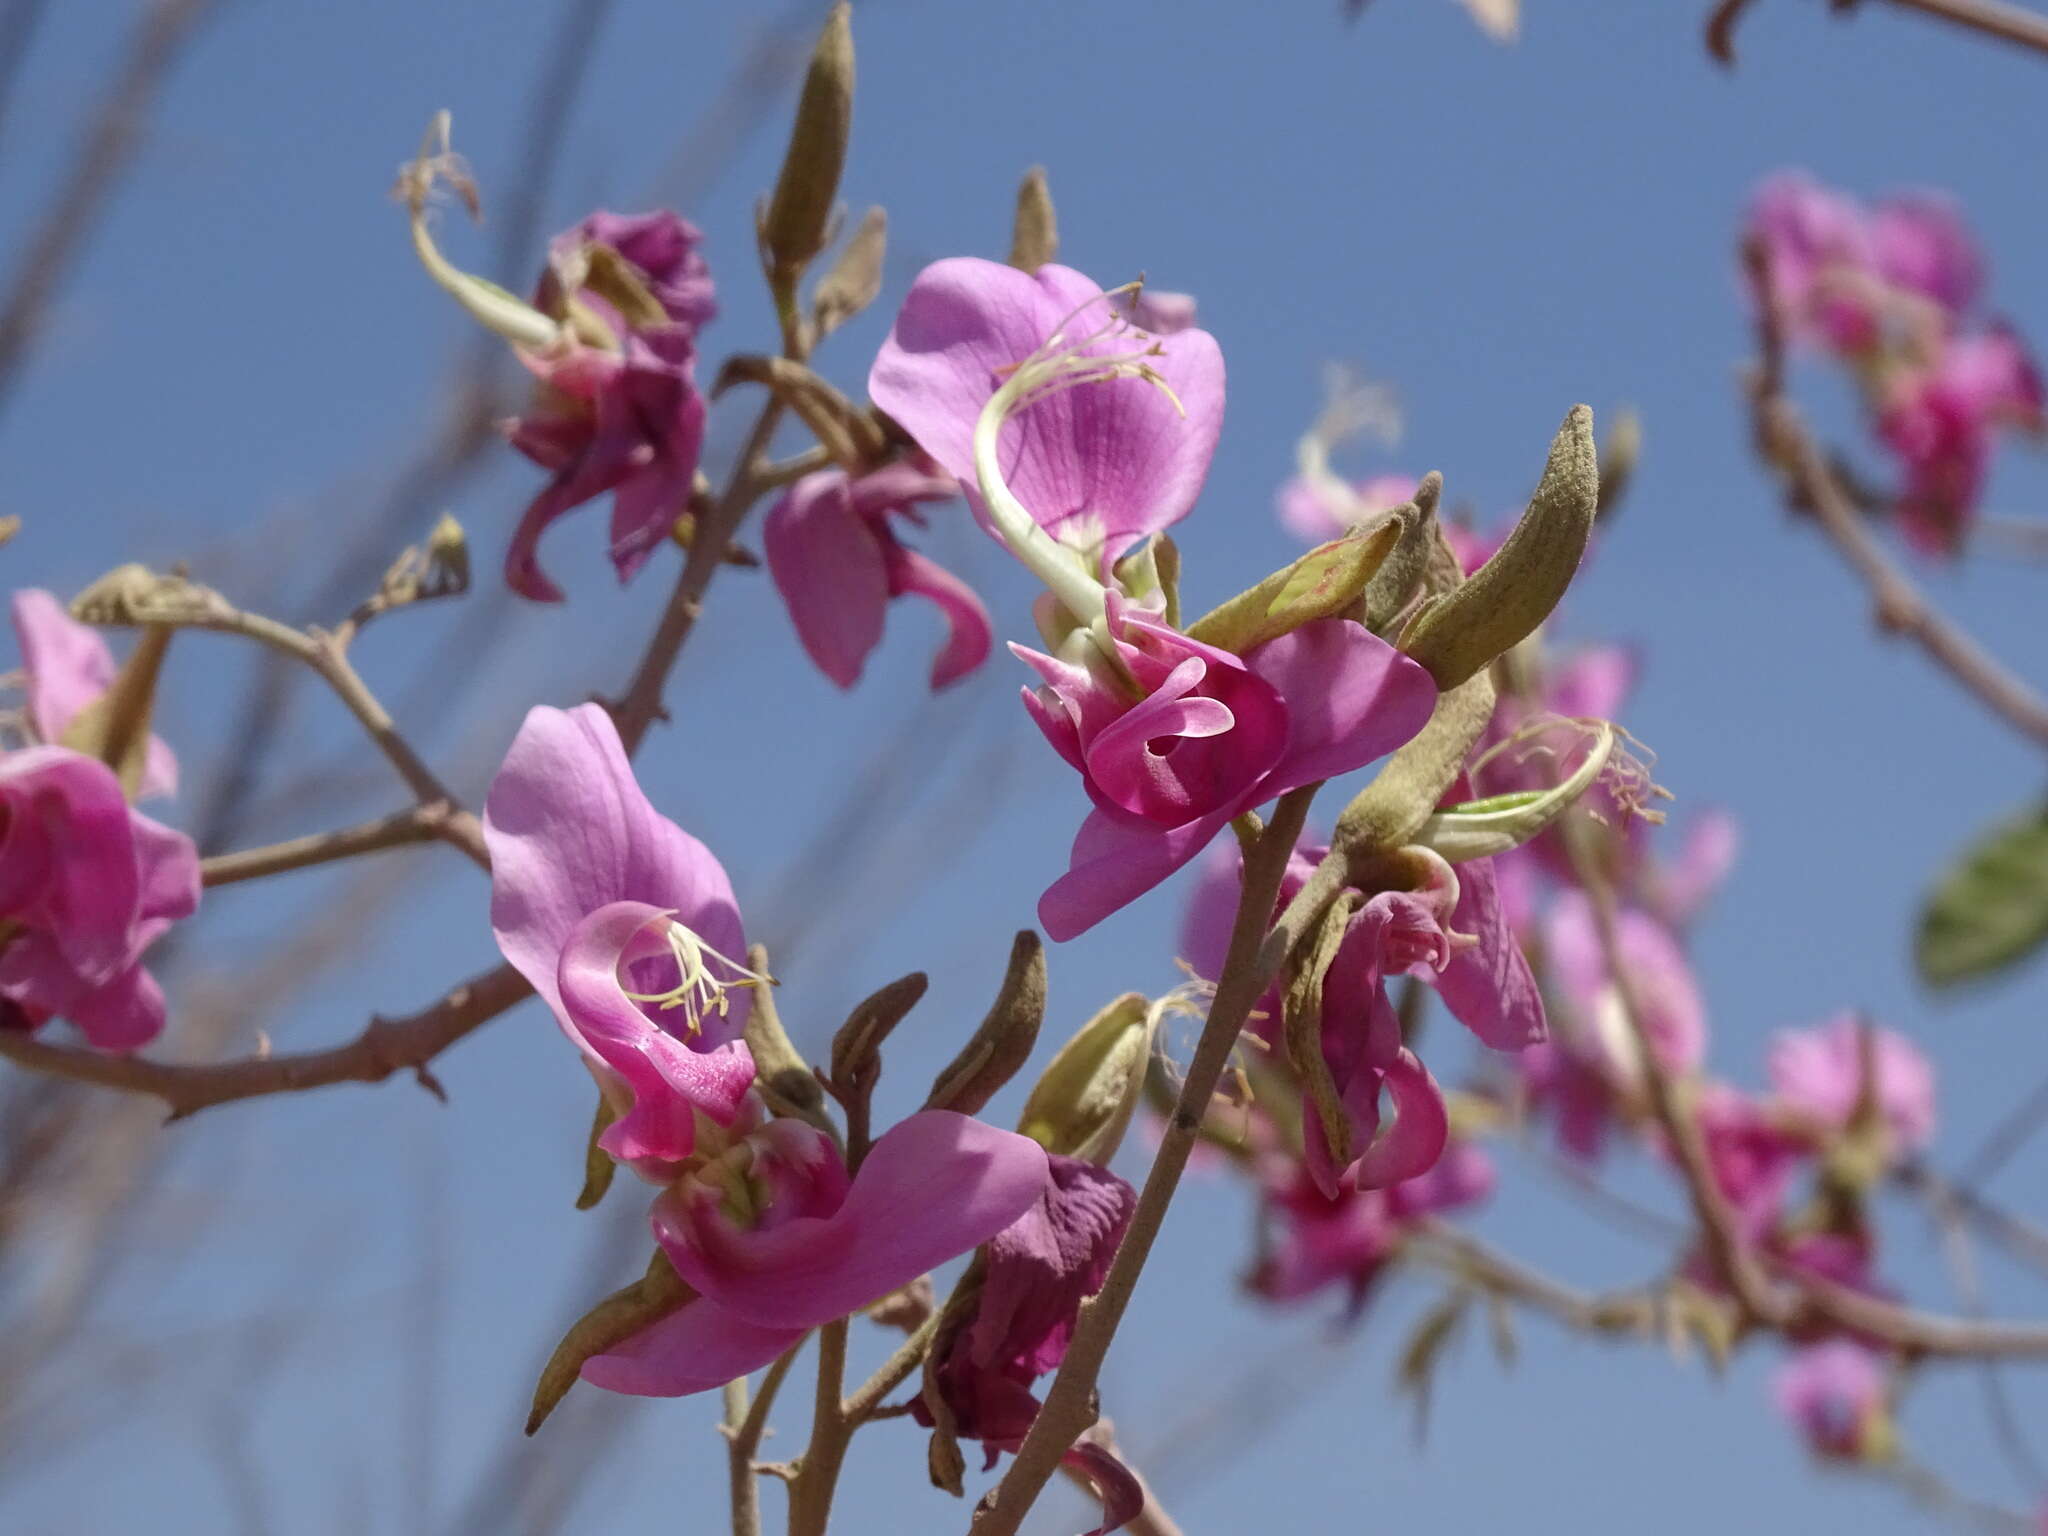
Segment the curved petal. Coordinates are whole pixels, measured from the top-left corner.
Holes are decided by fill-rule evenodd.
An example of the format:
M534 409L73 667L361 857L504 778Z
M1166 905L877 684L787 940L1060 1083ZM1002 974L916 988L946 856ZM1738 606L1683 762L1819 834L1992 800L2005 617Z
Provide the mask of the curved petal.
M593 1058L619 1075L632 1091L634 1103L600 1138L602 1148L621 1161L679 1162L694 1150L695 1116L700 1111L723 1126L735 1121L755 1073L752 1056L742 1040L713 1044L708 1027L696 1045L660 1028L625 991L618 974L644 933L668 914L643 903L621 902L605 906L578 925L562 952L558 969L560 1017L571 1038Z
M688 509L701 453L707 414L705 402L686 373L634 368L627 377L636 412L642 416L653 460L622 478L615 491L610 526L610 556L620 583L628 582L669 537L679 516Z
M587 1359L581 1370L582 1379L605 1390L631 1395L673 1397L714 1389L766 1365L801 1339L804 1330L761 1327L705 1298L697 1298L669 1316L632 1335L607 1352Z
M27 700L31 724L42 743L57 743L74 717L112 685L117 667L108 645L97 631L74 619L54 595L43 589L23 589L13 596L12 617L27 679Z
M145 920L181 920L195 913L201 896L201 871L196 846L190 837L131 809L129 821L139 873L138 919Z
M881 639L890 584L879 539L869 523L854 510L849 480L842 470L826 469L798 479L768 513L762 532L768 569L805 650L819 670L842 689L858 682L865 660Z
M709 945L735 960L745 953L745 939L730 882L718 861L703 844L656 811L639 788L609 713L591 703L567 712L541 706L530 711L490 788L483 829L492 860L492 927L502 952L563 1018L556 971L562 950L581 920L614 901L638 901L673 913ZM719 1042L740 1036L750 1000L741 992L709 1038Z
M1139 817L1098 808L1090 813L1074 839L1068 871L1047 888L1036 907L1040 924L1056 943L1074 938L1162 882L1202 851L1244 806L1235 805L1175 828L1164 828Z
M1447 1107L1441 1091L1428 1070L1412 1052L1403 1047L1394 1063L1385 1069L1382 1081L1396 1112L1392 1127L1382 1126L1357 1163L1356 1182L1361 1189L1395 1185L1428 1172L1443 1153L1449 1134Z
M830 1217L797 1217L765 1230L738 1233L715 1222L694 1222L673 1207L679 1196L665 1195L654 1205L655 1234L683 1278L703 1294L759 1326L805 1328L845 1315L1001 1232L1036 1202L1049 1177L1046 1154L1036 1142L950 1111L919 1111L877 1140L855 1175L843 1206Z
M1426 724L1435 705L1437 688L1425 668L1349 619L1321 619L1309 623L1252 650L1245 663L1271 685L1287 703L1289 734L1285 754L1261 790L1262 800L1307 783L1352 771L1404 745Z
M128 802L112 770L96 760L59 746L35 746L0 755L0 801L8 812L5 833L0 835L0 914L51 932L67 961L89 982L108 982L131 962L132 926L137 920L141 886Z
M1062 390L1036 402L1010 421L1002 434L1001 461L1011 490L1049 532L1084 517L1105 536L1105 558L1112 560L1138 538L1184 517L1200 492L1221 427L1225 373L1220 348L1208 333L1192 327L1160 340L1161 354L1148 360L1185 406L1185 419L1162 391L1139 379L1124 378ZM1030 274L980 258L950 258L928 266L914 282L869 375L870 394L942 467L959 479L977 517L987 524L975 487L972 440L977 417L1011 367L1032 355L1059 328L1078 340L1111 318L1098 285L1079 272L1051 263ZM1132 350L1135 339L1128 333L1089 346L1094 354Z
M933 692L943 688L981 666L992 648L993 627L991 618L977 594L963 580L925 556L890 539L883 547L890 596L918 595L938 606L947 624L947 638L933 661L929 684Z
M63 1012L95 1049L108 1052L130 1052L148 1044L161 1034L167 1015L165 996L151 973L138 963L106 983L86 990Z
M1517 1050L1547 1039L1547 1026L1540 991L1521 949L1503 917L1493 858L1483 858L1458 865L1459 899L1449 922L1454 933L1477 936L1478 944L1457 950L1439 974L1430 979L1452 1013L1488 1046L1501 1050Z

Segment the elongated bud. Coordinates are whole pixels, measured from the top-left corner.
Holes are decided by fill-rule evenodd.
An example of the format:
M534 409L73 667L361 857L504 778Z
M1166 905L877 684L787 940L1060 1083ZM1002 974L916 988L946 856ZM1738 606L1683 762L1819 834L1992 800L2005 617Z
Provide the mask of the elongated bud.
M1642 450L1643 435L1640 417L1633 409L1621 408L1612 418L1600 445L1598 466L1599 480L1597 514L1602 520L1612 515L1625 496Z
M883 207L870 207L825 276L819 281L812 296L813 326L821 338L869 306L880 293L887 242L887 218Z
M854 84L854 55L849 5L843 0L831 10L815 49L799 102L787 152L761 228L761 245L771 283L784 292L826 245L850 134Z
M1119 997L1090 1020L1059 1050L1031 1091L1019 1120L1019 1129L1052 1152L1104 1165L1114 1155L1142 1093L1161 1012L1144 995L1133 993Z
M879 1050L890 1034L922 998L928 987L928 976L917 971L889 983L856 1005L841 1028L835 1034L831 1045L830 1070L834 1084L848 1084L879 1073Z
M1482 670L1451 690L1440 694L1430 720L1418 734L1389 758L1374 779L1355 797L1338 819L1334 841L1352 858L1408 844L1433 813L1492 717L1496 694L1489 674Z
M676 1312L696 1294L677 1274L664 1253L656 1249L642 1278L605 1298L571 1326L544 1367L536 1386L525 1434L534 1434L577 1380L585 1361L608 1351L646 1327Z
M756 1066L755 1086L773 1114L800 1118L830 1132L829 1123L824 1112L824 1092L810 1066L791 1043L780 1020L772 988L756 989L744 1028L744 1038ZM758 973L769 974L766 947L756 944L748 950L748 968Z
M1443 481L1440 472L1432 471L1422 478L1411 500L1389 513L1399 530L1395 543L1366 587L1362 604L1362 620L1367 628L1380 633L1407 609L1421 590L1440 536L1436 517Z
M1033 166L1027 171L1018 188L1008 265L1028 273L1034 273L1042 266L1056 259L1059 245L1056 215L1043 166Z
M1509 794L1457 805L1427 817L1411 839L1454 863L1503 853L1527 843L1555 821L1592 785L1606 768L1616 743L1616 729L1605 720L1586 723L1593 740L1583 762L1561 783L1548 790Z
M1338 952L1359 901L1358 892L1346 891L1325 910L1309 941L1298 953L1283 996L1284 1039L1287 1058L1316 1108L1333 1169L1343 1170L1353 1161L1349 1117L1333 1079L1322 1047L1322 1005L1325 977Z
M618 1112L606 1095L600 1091L593 1121L587 1141L583 1184L575 1203L578 1210L591 1209L600 1203L610 1187L618 1164L599 1144L601 1136L617 1119Z
M133 801L139 793L146 765L155 690L172 630L162 625L148 626L107 690L77 714L62 733L60 744L103 762L115 772L128 799Z
M923 1107L977 1114L1028 1059L1034 1047L1045 1011L1047 981L1043 945L1035 931L1026 929L1016 935L998 996L974 1035L937 1078Z
M1552 444L1547 467L1523 516L1500 549L1456 591L1425 607L1406 629L1401 647L1429 670L1441 689L1454 689L1535 630L1552 611L1567 588L1584 553L1597 507L1599 478L1589 407L1574 406Z
M1401 538L1402 524L1387 519L1369 529L1359 529L1318 547L1196 620L1186 631L1192 639L1243 655L1259 645L1313 621L1343 615L1356 608L1373 578Z

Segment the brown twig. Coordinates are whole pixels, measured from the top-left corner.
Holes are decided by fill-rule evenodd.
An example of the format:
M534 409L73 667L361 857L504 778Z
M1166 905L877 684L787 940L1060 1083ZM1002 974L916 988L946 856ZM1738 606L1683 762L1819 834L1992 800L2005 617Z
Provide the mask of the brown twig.
M57 289L77 264L79 253L142 143L147 118L174 63L217 0L145 0L124 63L101 102L68 177L16 265L0 308L0 409L12 393L28 355L44 325Z
M465 851L481 845L481 832L472 813L439 802L412 808L354 826L209 857L201 861L202 886L209 889L303 868L313 867L395 847L437 840L449 841Z
M1223 1069L1252 1010L1290 952L1341 884L1341 856L1334 853L1323 861L1337 870L1331 881L1311 879L1268 933L1266 920L1276 902L1283 874L1318 784L1285 794L1245 863L1239 903L1222 978L1135 1211L1100 1292L1083 1306L1068 1352L1010 1469L978 1506L971 1526L977 1536L1013 1536L1067 1450L1097 1419L1096 1380L1184 1170Z
M2048 54L2048 16L2001 0L1886 0L1892 4L2001 41ZM1735 27L1754 0L1719 0L1710 13L1704 30L1708 51L1725 67L1735 64L1733 41ZM1855 9L1860 0L1835 0L1834 9L1845 11Z

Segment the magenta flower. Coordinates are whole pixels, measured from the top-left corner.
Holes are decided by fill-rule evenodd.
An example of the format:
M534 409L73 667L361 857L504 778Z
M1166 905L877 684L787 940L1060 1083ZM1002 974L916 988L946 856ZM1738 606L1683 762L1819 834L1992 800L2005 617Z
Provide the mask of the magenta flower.
M2001 328L1947 339L1932 367L1903 370L1890 387L1877 421L1878 434L1904 470L1904 488L1898 504L1901 527L1909 543L1925 554L1953 556L1958 553L1983 491L1997 428L2010 427L2037 433L2043 428L2043 382L2022 342L2011 331Z
M592 703L570 711L539 707L530 711L488 793L484 827L492 862L492 927L502 952L544 999L596 1078L617 1117L599 1140L605 1151L650 1178L667 1179L694 1152L699 1115L722 1127L736 1124L755 1071L741 1036L750 1001L746 988L762 979L743 967L746 940L726 872L702 844L654 810L639 789L609 714Z
M558 351L518 353L543 385L536 408L507 425L510 443L554 477L524 512L507 553L506 576L514 592L539 601L560 601L563 594L538 566L537 547L541 534L557 517L609 491L613 497L609 552L622 583L632 577L661 543L689 501L701 451L706 412L694 380L697 329L715 314L708 270L696 250L702 236L686 221L666 211L630 217L600 212L555 240L535 301L542 311L574 319ZM606 285L587 286L594 247L602 246L628 268L660 311L660 317L622 311Z
M74 719L113 684L119 668L101 633L73 618L61 602L44 589L22 589L13 597L12 616L25 674L29 726L38 742L57 745ZM138 799L176 794L179 766L170 748L159 736L150 736Z
M1843 1013L1814 1028L1780 1032L1770 1048L1767 1065L1772 1090L1780 1101L1832 1131L1847 1129L1865 1090L1863 1026L1855 1014ZM1890 1134L1893 1148L1900 1156L1920 1152L1932 1141L1936 1118L1934 1069L1930 1061L1907 1038L1891 1030L1873 1029L1870 1043L1876 1106Z
M948 637L932 663L931 688L944 688L984 662L992 642L992 622L978 597L964 582L897 539L892 517L920 523L919 504L950 499L960 493L953 479L898 461L854 480L838 469L820 470L796 482L766 516L764 543L769 570L807 653L825 675L842 688L852 688L881 634L888 601L905 594L925 597L941 609Z
M1772 306L1789 335L1851 356L1875 346L1882 329L1883 284L1878 272L1875 246L1864 211L1852 200L1795 171L1772 176L1757 191L1749 213L1749 234L1761 242L1766 258L1764 300Z
M1808 1151L1787 1133L1765 1107L1743 1092L1720 1082L1703 1085L1694 1110L1716 1183L1737 1218L1737 1226L1746 1241L1761 1243L1771 1238L1793 1178ZM1675 1153L1660 1141L1659 1151L1673 1158Z
M1427 671L1350 620L1320 619L1254 648L1243 658L1192 639L1109 592L1107 631L1136 694L1092 669L1013 645L1011 650L1039 673L1044 686L1022 692L1026 709L1058 753L1081 774L1094 808L1074 840L1068 873L1049 887L1038 907L1040 922L1054 940L1071 939L1162 881L1198 854L1234 817L1290 789L1359 768L1406 742L1428 721L1436 691Z
M1426 1217L1478 1203L1491 1193L1495 1178L1492 1165L1480 1148L1457 1142L1430 1170L1418 1177L1380 1189L1340 1188L1334 1196L1325 1194L1305 1170L1280 1160L1264 1192L1265 1207L1277 1218L1275 1234L1247 1282L1252 1291L1273 1301L1295 1301L1335 1283L1348 1287L1350 1312L1361 1309L1372 1285L1415 1224Z
M1881 1459L1890 1445L1889 1391L1883 1362L1872 1350L1845 1340L1832 1340L1797 1351L1780 1369L1773 1384L1777 1410L1802 1435L1812 1453L1824 1459L1858 1461Z
M98 760L54 743L76 715L100 696L116 675L113 658L98 635L72 619L49 593L30 589L15 595L13 616L23 655L31 744L0 754L0 966L0 996L8 1001L6 1025L34 1029L54 1016L68 1017L97 1049L129 1052L159 1035L166 1017L165 998L141 957L172 923L194 913L201 893L197 852L189 838L130 808L116 772ZM143 777L144 792L167 792L176 785L176 762L164 743L152 736Z
M883 1134L851 1178L832 1139L797 1120L774 1120L686 1172L654 1203L653 1232L678 1273L698 1295L676 1312L584 1364L583 1378L610 1391L672 1397L711 1389L772 1361L815 1326L841 1318L1003 1231L1039 1201L1048 1179L1046 1154L1034 1141L948 1111L922 1111Z
M1224 371L1220 350L1209 333L1190 327L1158 340L1152 353L1097 284L1072 269L1050 263L1030 275L1000 263L965 257L936 261L917 277L870 372L870 395L940 466L960 481L978 520L994 531L978 486L973 439L983 410L1018 367L1053 348L1076 362L1075 377L1096 357L1107 367L1139 355L1179 401L1140 376L1097 376L1083 387L1054 387L1032 394L1008 419L999 448L1003 477L1040 528L1088 558L1098 576L1138 539L1174 524L1191 509L1206 476L1223 419Z
M1319 486L1305 476L1296 475L1282 484L1275 496L1275 509L1280 522L1293 535L1312 545L1340 537L1351 528L1412 499L1418 483L1415 477L1392 473L1367 478L1348 486ZM1346 493L1341 497L1334 493L1339 489Z

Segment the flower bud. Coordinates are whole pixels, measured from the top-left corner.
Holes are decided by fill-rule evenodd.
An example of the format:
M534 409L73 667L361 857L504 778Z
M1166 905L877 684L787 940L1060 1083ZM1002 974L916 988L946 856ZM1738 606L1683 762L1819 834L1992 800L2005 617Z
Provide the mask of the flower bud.
M1599 480L1589 407L1574 406L1553 442L1546 469L1524 515L1498 551L1457 590L1426 606L1406 628L1401 648L1427 668L1443 690L1454 689L1535 630L1557 605L1576 571L1588 541L1597 504Z
M131 803L140 791L147 759L155 689L172 630L165 625L149 625L105 692L78 712L62 734L60 744L101 761L113 770Z
M583 1184L575 1202L577 1210L589 1210L599 1204L608 1191L617 1168L617 1162L600 1144L600 1138L618 1117L618 1109L600 1088L595 1114L587 1142Z
M1052 1152L1104 1166L1114 1154L1142 1093L1160 1013L1142 994L1130 993L1116 999L1087 1023L1058 1051L1028 1096L1018 1128Z
M787 292L807 265L825 248L850 134L854 79L854 58L849 5L843 0L832 9L815 49L799 102L788 149L772 197L761 222L761 246L769 280L778 292Z
M813 1070L790 1041L780 1021L771 987L756 988L744 1028L744 1038L756 1067L755 1086L774 1115L799 1118L829 1133L832 1127L824 1112L824 1092ZM755 945L749 948L747 963L752 972L768 974L768 958L765 946Z
M1029 273L1056 259L1059 245L1056 216L1044 168L1036 165L1027 171L1017 191L1012 243L1008 259L1010 266Z
M813 324L817 336L823 337L866 308L880 293L886 248L887 218L882 207L870 207L829 270L816 286L812 296Z
M1394 545L1368 584L1362 599L1362 623L1376 633L1385 629L1404 612L1421 590L1439 541L1436 512L1443 484L1440 472L1432 471L1421 479L1411 499L1387 515L1399 530Z
M1016 934L1007 969L996 999L975 1034L936 1079L923 1108L948 1110L969 1115L977 1114L1029 1058L1042 1023L1046 999L1046 973L1043 945L1035 931L1026 929Z
M1615 414L1600 445L1598 460L1599 481L1596 516L1603 519L1611 516L1625 496L1642 449L1643 434L1640 417L1633 409L1623 408Z
M1401 536L1403 525L1391 519L1316 547L1286 567L1215 608L1187 628L1186 633L1195 640L1243 655L1263 644L1316 620L1342 615L1354 609Z
M1492 719L1496 694L1489 674L1483 669L1439 697L1433 713L1423 730L1390 757L1375 777L1352 801L1338 819L1333 842L1353 858L1409 843L1432 815L1445 792L1463 769L1467 756Z

